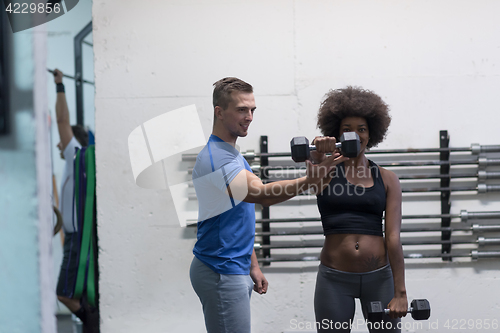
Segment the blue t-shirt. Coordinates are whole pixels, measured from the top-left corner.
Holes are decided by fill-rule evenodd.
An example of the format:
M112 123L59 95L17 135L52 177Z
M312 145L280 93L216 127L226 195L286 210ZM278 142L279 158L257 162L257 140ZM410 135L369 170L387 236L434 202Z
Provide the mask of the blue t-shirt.
M193 250L195 256L218 274L249 274L251 258L254 246L255 226L255 211L254 204L238 200L238 195L228 196L227 189L232 180L243 170L251 171L250 167L244 158L234 147L212 134L207 144L198 155L193 171L193 181L198 199L199 209L197 240Z

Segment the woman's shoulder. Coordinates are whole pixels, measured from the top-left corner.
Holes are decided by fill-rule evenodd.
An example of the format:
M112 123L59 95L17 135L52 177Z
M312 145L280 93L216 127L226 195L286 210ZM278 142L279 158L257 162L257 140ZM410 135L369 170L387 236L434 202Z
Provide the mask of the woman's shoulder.
M396 174L392 171L380 166L379 166L374 162L370 160L369 159L371 166L377 167L376 168L378 169L383 181L386 186L391 186L391 184L398 185L399 187L399 179Z

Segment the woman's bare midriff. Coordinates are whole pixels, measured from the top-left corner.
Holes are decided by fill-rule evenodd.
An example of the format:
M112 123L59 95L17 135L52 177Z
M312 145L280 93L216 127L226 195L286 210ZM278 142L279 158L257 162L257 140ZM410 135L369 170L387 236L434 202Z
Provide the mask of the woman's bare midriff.
M372 271L385 266L388 262L386 249L383 237L370 235L356 234L331 234L326 236L320 258L323 265L338 270L346 272L352 272L359 273Z

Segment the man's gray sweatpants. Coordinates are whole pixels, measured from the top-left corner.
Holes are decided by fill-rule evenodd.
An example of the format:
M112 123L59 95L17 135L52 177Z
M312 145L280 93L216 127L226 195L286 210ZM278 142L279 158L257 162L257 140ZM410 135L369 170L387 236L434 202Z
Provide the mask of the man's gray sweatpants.
M215 272L194 256L190 270L190 277L192 285L202 304L205 321L205 325L208 333L251 333L250 299L253 288L253 281L249 275L233 275L219 274Z

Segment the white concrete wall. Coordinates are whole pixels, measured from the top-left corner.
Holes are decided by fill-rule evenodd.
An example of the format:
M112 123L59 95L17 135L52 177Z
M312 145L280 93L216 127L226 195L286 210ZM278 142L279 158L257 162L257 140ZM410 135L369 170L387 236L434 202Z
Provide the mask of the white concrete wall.
M253 1L147 1L95 0L93 9L96 92L97 176L102 332L204 332L201 305L190 285L188 273L195 241L194 230L179 228L169 190L144 190L135 185L128 156L127 139L131 131L149 119L186 105L196 104L206 138L211 131L212 119L211 94L213 82L225 76L238 76L254 85L257 108L249 135L237 142L243 150L258 149L259 135L269 135L270 151L287 151L291 137L299 135L313 136L319 134L315 124L316 112L322 97L329 89L355 85L374 90L391 106L393 121L387 139L379 148L437 147L439 130L448 129L454 147L468 146L473 142L498 145L500 138L497 129L500 96L497 92L500 81L500 22L497 18L500 3L492 0L466 1L447 0L417 1L313 1L297 0ZM428 298L432 305L432 327L426 323L418 332L443 331L446 321L475 320L472 331L496 331L478 329L478 322L498 320L499 301L495 292L498 281L498 260L470 263L407 263L407 287L409 298ZM263 270L271 284L267 296L254 295L252 302L253 332L278 332L295 331L291 322L313 322L313 296L317 262L310 264L275 264ZM497 210L498 195L478 196L453 196L452 211ZM318 214L313 204L303 203L296 207L285 205L271 209L272 217ZM439 213L439 201L422 202L404 201L404 214Z

